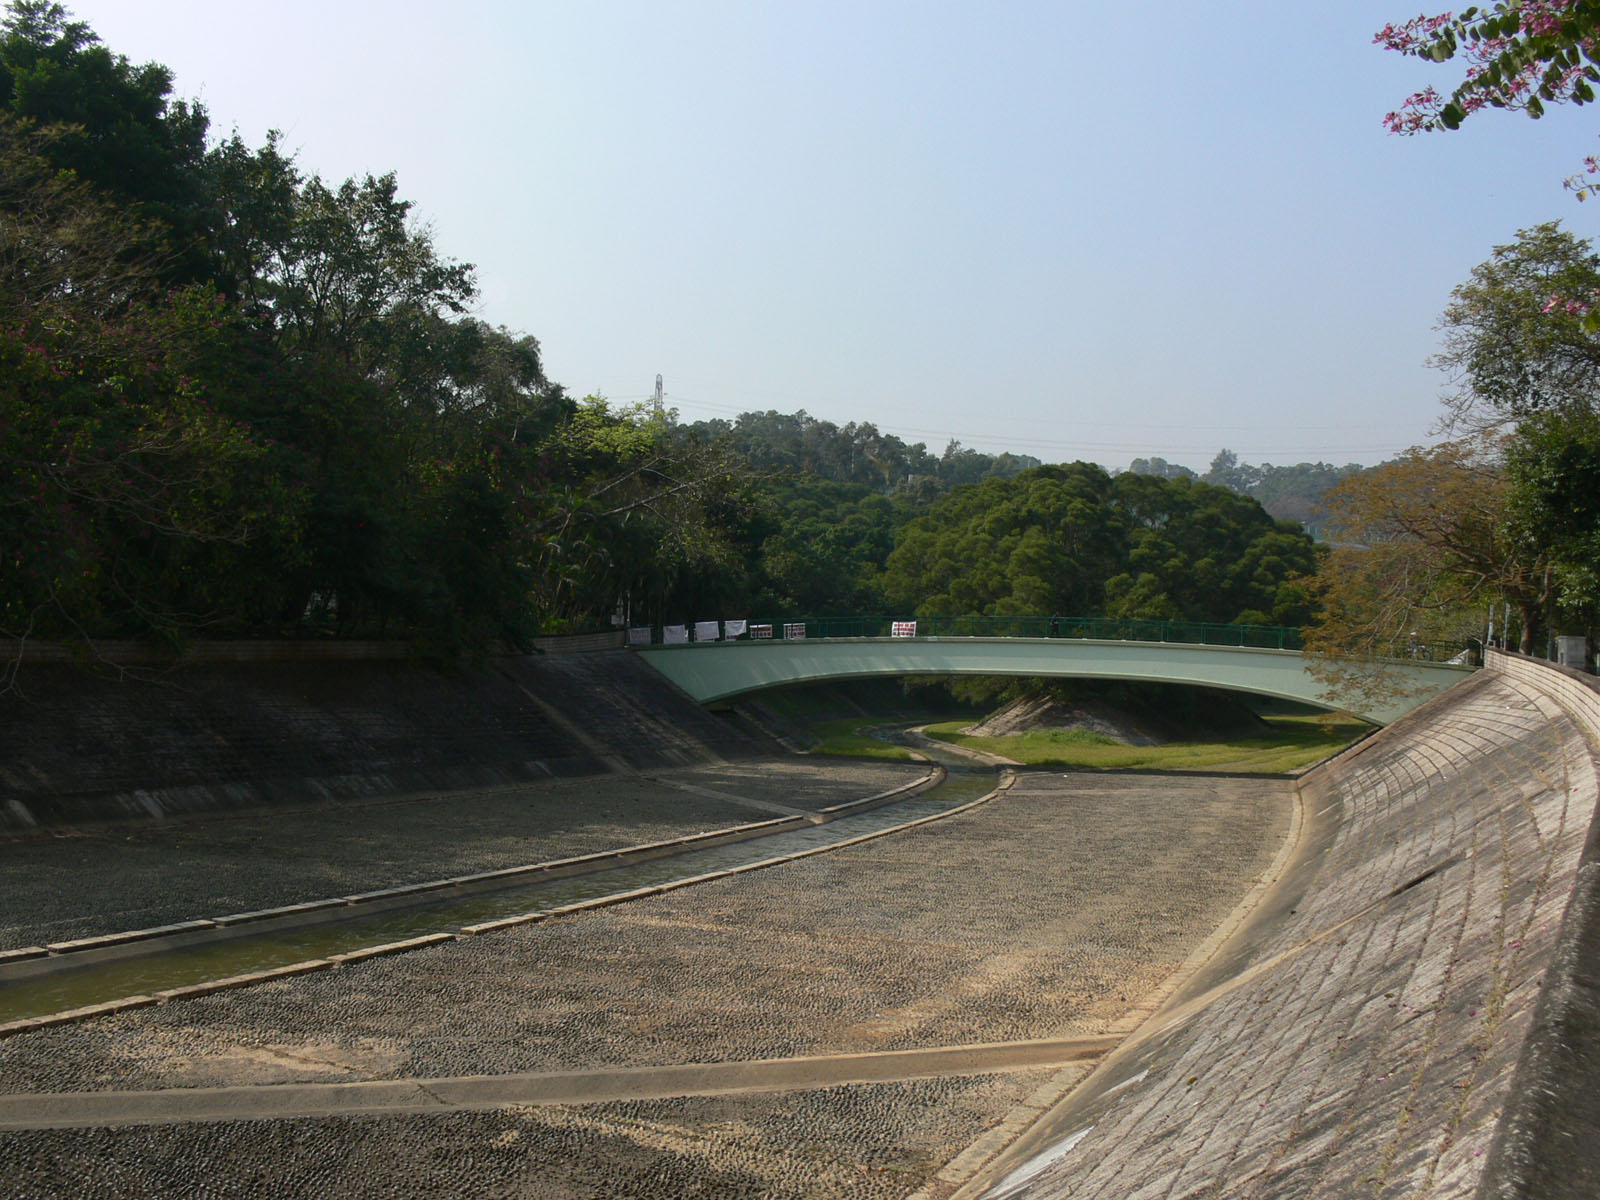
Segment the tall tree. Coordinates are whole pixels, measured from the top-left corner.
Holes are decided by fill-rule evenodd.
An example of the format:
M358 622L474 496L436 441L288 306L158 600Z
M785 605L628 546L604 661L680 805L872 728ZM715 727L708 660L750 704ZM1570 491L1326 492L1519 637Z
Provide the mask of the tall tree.
M1519 537L1506 518L1508 483L1502 463L1506 440L1495 437L1414 450L1398 460L1339 483L1326 498L1335 545L1315 581L1323 608L1307 633L1307 647L1338 665L1348 678L1414 652L1418 644L1459 648L1483 629L1487 607L1505 600L1519 613L1522 650L1532 650L1550 597L1549 561L1542 546Z
M1589 410L1539 413L1524 419L1506 447L1507 525L1510 534L1526 555L1542 554L1552 573L1546 601L1563 622L1565 630L1595 632L1600 623L1600 412Z
M1154 457L1152 458L1134 458L1130 464L1129 471L1136 474L1151 475L1167 479L1186 478L1198 478L1197 473L1186 466L1167 462L1164 458Z
M70 19L65 8L49 0L13 0L0 24L0 110L28 126L53 132L43 152L53 166L73 172L77 179L134 206L132 216L171 231L171 245L180 252L169 261L173 280L191 283L204 278L203 260L195 248L209 226L203 179L208 119L203 107L171 97L171 72L156 63L136 65L108 50L86 24Z
M163 276L169 255L160 245L162 233L69 172L58 170L46 155L59 139L59 130L43 131L0 113L0 318L19 321L46 308L70 311L82 319L108 319L133 304L158 298L165 291Z
M1590 244L1550 222L1520 231L1515 242L1494 247L1491 257L1474 268L1468 280L1455 288L1441 319L1442 349L1430 362L1447 373L1456 389L1445 400L1449 422L1462 431L1503 426L1534 413L1592 409L1600 399L1600 337L1585 326L1582 305L1570 306L1552 297L1587 297L1600 292L1600 258Z

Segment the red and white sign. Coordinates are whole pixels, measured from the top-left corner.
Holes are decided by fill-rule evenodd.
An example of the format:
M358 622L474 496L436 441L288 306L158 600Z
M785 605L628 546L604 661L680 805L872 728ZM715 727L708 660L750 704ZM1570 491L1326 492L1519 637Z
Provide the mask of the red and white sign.
M893 621L891 628L891 636L895 638L916 638L917 621Z
M785 640L802 640L806 638L806 625L803 623L786 623L784 626L784 631L783 635Z

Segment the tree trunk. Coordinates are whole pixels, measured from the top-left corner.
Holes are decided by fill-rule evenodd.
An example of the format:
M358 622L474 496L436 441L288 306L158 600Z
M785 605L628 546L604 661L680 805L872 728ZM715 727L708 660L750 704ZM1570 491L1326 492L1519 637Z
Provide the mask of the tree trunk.
M1518 650L1525 655L1531 655L1533 651L1533 644L1535 625L1534 607L1525 602L1519 602L1517 606L1521 627Z

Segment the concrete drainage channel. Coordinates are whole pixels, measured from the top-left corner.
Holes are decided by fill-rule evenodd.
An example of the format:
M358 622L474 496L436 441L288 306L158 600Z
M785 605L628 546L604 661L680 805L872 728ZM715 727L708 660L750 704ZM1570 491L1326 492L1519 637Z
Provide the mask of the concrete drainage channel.
M277 908L0 952L0 1037L344 965L640 898L837 849L966 811L999 795L1014 778L945 773L941 767L913 783L832 808L609 852Z

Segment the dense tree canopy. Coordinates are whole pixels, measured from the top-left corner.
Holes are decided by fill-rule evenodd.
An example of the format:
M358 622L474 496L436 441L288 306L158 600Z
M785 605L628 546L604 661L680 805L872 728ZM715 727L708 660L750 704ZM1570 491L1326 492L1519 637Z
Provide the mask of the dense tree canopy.
M997 476L1009 476L1042 463L1032 456L1008 454L990 455L967 448L952 440L937 458L921 443L907 444L893 434L883 434L870 422L839 425L813 417L803 410L790 415L772 411L743 413L733 421L707 420L683 427L684 435L702 440L719 440L760 471L822 478L836 483L860 485L880 491L903 490L926 496L955 486Z
M1315 536L1321 536L1323 527L1322 498L1327 491L1341 480L1366 469L1358 464L1335 465L1321 462L1276 466L1270 463L1252 464L1241 462L1236 452L1224 448L1215 456L1205 475L1159 458L1136 458L1130 465L1130 472L1172 479L1196 479L1252 497L1274 518L1298 523Z
M1527 557L1540 556L1551 571L1542 595L1566 631L1591 631L1600 626L1600 476L1600 414L1592 409L1559 413L1537 413L1521 422L1505 453L1508 537Z
M1252 500L1207 484L1128 473L1113 477L1097 466L1083 463L1039 468L955 491L905 527L886 566L884 584L891 607L926 614L1008 615L1050 613L1292 624L1307 616L1304 596L1294 581L1315 569L1314 546L1298 527L1274 521Z

